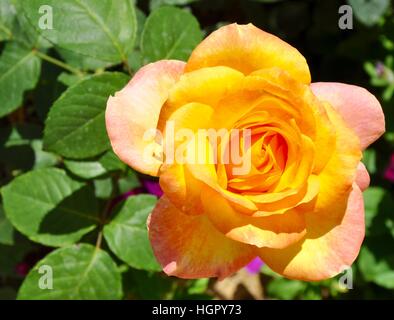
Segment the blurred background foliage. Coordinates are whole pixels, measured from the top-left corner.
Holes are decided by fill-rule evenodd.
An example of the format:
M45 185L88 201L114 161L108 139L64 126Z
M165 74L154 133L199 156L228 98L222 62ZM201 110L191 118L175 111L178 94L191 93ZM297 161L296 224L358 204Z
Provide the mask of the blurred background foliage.
M92 56L84 49L67 47L67 35L52 40L49 34L38 34L31 23L38 0L0 0L0 183L2 198L0 205L0 299L70 298L179 299L224 298L309 299L394 299L394 114L394 6L390 0L136 0L136 11L127 12L120 19L131 17L127 22L133 30L129 35L136 41L122 44L125 54L119 58L109 49L95 43L97 55ZM125 167L110 150L103 123L83 130L72 127L74 138L70 141L63 137L67 132L56 130L64 117L64 107L81 116L82 126L92 117L102 115L106 97L123 86L128 77L145 63L164 58L186 59L193 48L202 38L220 26L232 22L251 23L282 38L300 50L309 63L313 81L338 81L363 86L375 94L382 103L386 117L386 134L365 152L363 160L371 176L371 187L364 193L366 213L366 238L359 256L352 269L353 289L340 287L338 277L323 282L309 283L284 279L263 266L260 272L251 273L245 270L222 282L206 279L189 281L170 278L161 273L147 242L144 222L159 192L151 187L152 182ZM46 296L35 289L38 267L45 263L59 266L60 270L55 276L57 290ZM354 18L352 30L341 30L338 26L340 5L352 5ZM87 90L93 95L98 114L84 113L83 93ZM58 214L74 210L87 215L87 219L72 219ZM188 34L171 53L167 47L179 39L184 28ZM100 279L106 279L106 293L100 293ZM46 188L58 188L60 195L54 195ZM41 198L46 203L39 205L30 198ZM67 283L61 282L60 276L71 277ZM64 23L72 29L72 17ZM160 36L162 30L166 30L166 38ZM43 4L59 3L48 0ZM72 102L78 97L79 105ZM77 284L78 290L70 291Z

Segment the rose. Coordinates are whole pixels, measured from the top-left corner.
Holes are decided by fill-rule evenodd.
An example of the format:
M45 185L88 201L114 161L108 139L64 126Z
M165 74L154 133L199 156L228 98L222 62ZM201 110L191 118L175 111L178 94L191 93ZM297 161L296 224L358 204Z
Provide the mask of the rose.
M379 103L372 94L360 87L338 83L311 83L310 73L305 59L297 50L278 38L251 25L232 24L223 27L209 35L193 52L187 63L173 60L162 60L148 65L139 70L127 86L108 100L106 115L107 130L115 153L125 162L140 172L160 177L160 184L164 192L148 221L149 235L155 255L167 274L185 278L214 277L225 278L258 256L273 270L289 278L308 280L320 280L334 276L350 266L357 256L364 236L364 213L362 192L369 184L368 173L360 161L363 150L384 132L384 117ZM226 162L222 156L232 143L231 129L248 135L235 141L240 148L243 164L248 164L248 170L240 173L235 170L239 164L230 159ZM197 145L191 141L201 129L224 129L229 131L215 142L207 138ZM187 162L167 161L174 158L167 148L170 144L187 157ZM169 135L186 128L192 134L186 141ZM192 161L206 150L202 162ZM248 136L251 145L242 144ZM172 123L174 131L168 129L167 123ZM152 128L161 134L152 135Z

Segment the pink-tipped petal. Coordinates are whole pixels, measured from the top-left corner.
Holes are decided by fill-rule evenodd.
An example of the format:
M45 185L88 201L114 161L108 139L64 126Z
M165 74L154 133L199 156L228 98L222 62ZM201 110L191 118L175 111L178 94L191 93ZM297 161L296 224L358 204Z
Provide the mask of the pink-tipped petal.
M368 187L370 183L370 177L368 172L365 166L361 161L357 167L356 178L355 180L361 191L363 191L368 188Z
M310 281L318 281L330 278L350 267L356 258L363 240L365 231L364 216L364 206L362 194L358 186L355 183L348 199L346 212L341 221L335 221L338 219L331 217L329 210L327 210L325 220L318 218L322 218L311 213L309 222L310 234L307 234L305 240L292 245L284 249L276 249L266 248L260 249L260 256L265 263L273 270L289 278Z
M159 201L152 213L148 222L149 236L155 256L162 266L165 273L182 278L218 277L221 279L230 275L246 265L257 255L254 247L234 241L228 238L216 229L205 215L187 215L178 210L164 195Z
M383 112L379 101L369 92L365 89L357 86L341 83L320 82L311 84L311 88L315 95L321 100L329 103L341 114L347 125L355 131L360 140L362 149L366 148L383 134L385 130L385 121Z
M173 60L162 60L157 62L149 64L139 70L125 88L116 93L114 97L110 97L107 103L106 116L106 125L108 134L114 151L119 157L123 161L135 169L143 173L156 176L161 163L159 155L161 151L159 146L154 140L155 135L154 132L158 122L160 111L168 96L169 91L178 80L184 69L185 63L181 61ZM149 129L151 134L146 135Z

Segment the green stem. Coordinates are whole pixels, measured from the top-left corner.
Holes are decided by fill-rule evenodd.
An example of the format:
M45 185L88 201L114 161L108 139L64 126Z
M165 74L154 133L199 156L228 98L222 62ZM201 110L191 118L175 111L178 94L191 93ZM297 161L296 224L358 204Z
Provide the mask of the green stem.
M40 58L51 63L60 67L78 76L82 76L83 74L84 73L75 68L74 68L67 64L57 59L47 55L39 51L35 50L34 53Z

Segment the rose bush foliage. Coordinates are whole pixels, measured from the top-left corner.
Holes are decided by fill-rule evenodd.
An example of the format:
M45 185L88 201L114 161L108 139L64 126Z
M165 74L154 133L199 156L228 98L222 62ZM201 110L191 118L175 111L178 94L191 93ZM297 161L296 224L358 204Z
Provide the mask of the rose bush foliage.
M67 0L1 0L0 8L0 299L193 299L217 297L252 297L251 292L243 289L232 294L220 290L227 281L241 280L240 289L252 281L261 291L260 297L290 299L371 298L392 296L394 267L392 248L394 229L392 184L389 175L393 150L392 13L389 1L348 1L353 7L355 21L353 30L338 30L338 8L344 1L267 1ZM136 139L149 127L163 130L168 120L194 133L204 128L253 129L251 154L254 167L250 175L232 176L233 163L181 165L142 161L140 153L146 145L143 139ZM356 258L361 244L361 250L352 268L354 291L338 286L340 276L319 282L302 281L332 277ZM266 263L260 274L246 277L244 269L234 277L229 276L257 256L262 257ZM38 286L44 265L53 268L53 290L43 290ZM119 116L111 119L120 126L107 129L106 114L115 105L119 106ZM383 124L378 102L368 91L374 93L382 105L386 120L386 134L376 142L370 145L382 132ZM228 277L222 282L206 278L194 280L179 279L211 276ZM361 191L364 199L365 223L364 230ZM362 160L369 172L370 178L358 160ZM160 145L150 144L159 155ZM358 86L320 81L337 81ZM150 213L149 234L146 225Z

